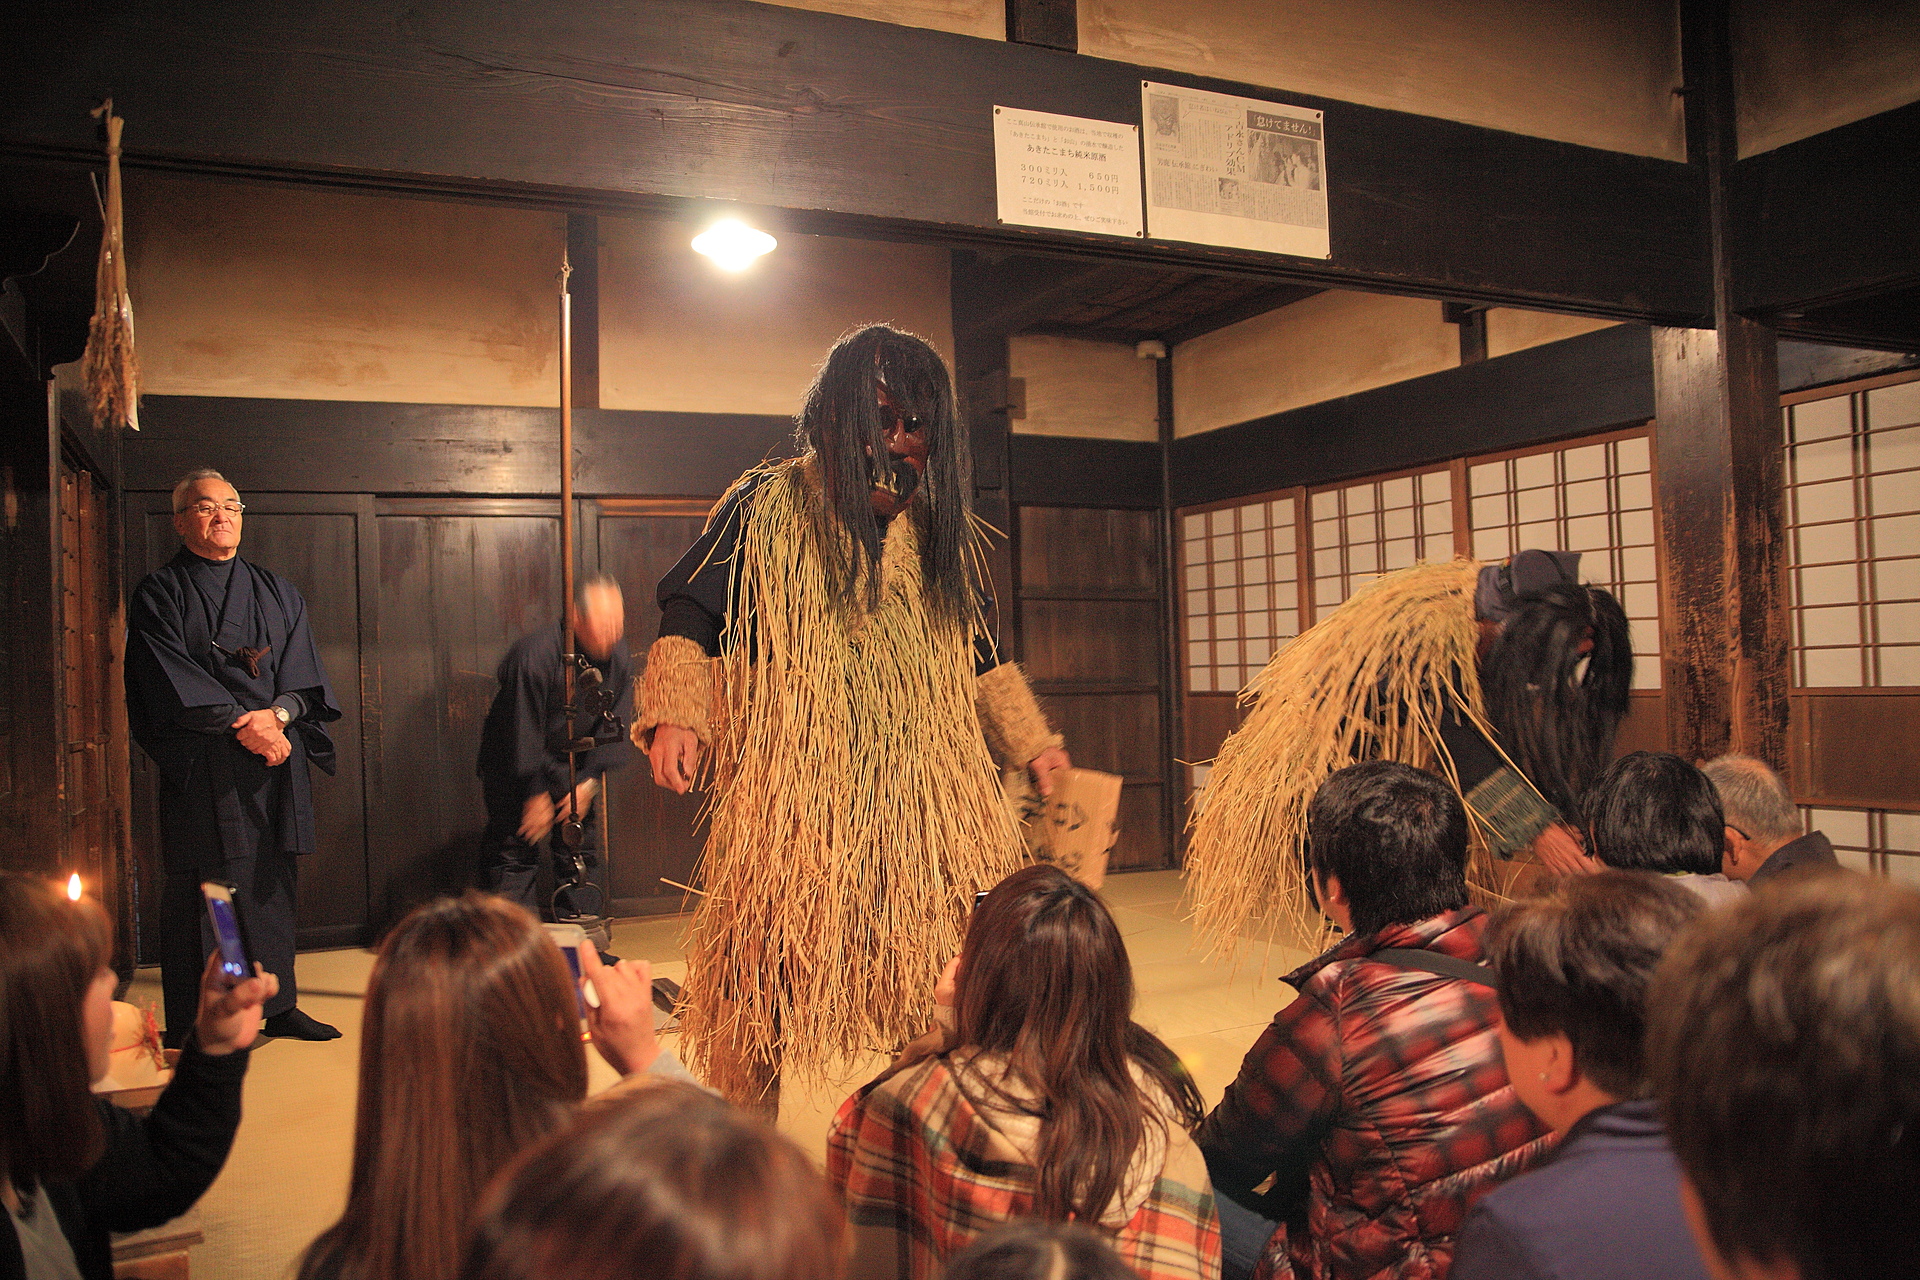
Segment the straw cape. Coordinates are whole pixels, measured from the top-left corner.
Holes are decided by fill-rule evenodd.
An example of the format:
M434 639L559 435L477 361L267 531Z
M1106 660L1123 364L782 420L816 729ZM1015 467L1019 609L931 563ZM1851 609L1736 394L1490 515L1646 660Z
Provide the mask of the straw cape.
M1309 894L1304 855L1307 806L1321 783L1334 772L1356 762L1384 758L1435 771L1461 789L1451 756L1441 745L1441 722L1452 708L1496 745L1484 711L1476 660L1478 636L1472 599L1480 563L1460 560L1396 570L1365 585L1338 609L1281 649L1240 697L1251 711L1219 751L1192 825L1186 874L1197 931L1211 954L1234 954L1245 937L1323 939L1327 929ZM1481 898L1502 898L1515 871L1488 853L1489 813L1463 795L1475 836L1468 880ZM1515 769L1504 776L1536 794Z
M937 973L959 949L972 896L1023 865L1025 854L976 713L973 634L984 622L943 622L927 607L914 519L893 519L883 544L881 601L871 611L839 602L817 540L836 534L802 460L756 469L738 483L759 486L746 504L732 573L734 610L716 666L709 837L703 861L703 894L693 922L682 1014L693 1060L709 1084L736 1101L756 1101L784 1066L817 1069L866 1048L892 1052L927 1025Z

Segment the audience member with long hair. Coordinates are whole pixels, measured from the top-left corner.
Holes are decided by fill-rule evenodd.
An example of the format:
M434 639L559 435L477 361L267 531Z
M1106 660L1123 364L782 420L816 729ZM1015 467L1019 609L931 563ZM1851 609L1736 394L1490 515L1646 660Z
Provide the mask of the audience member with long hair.
M471 892L420 906L396 926L383 942L369 983L363 1019L358 1101L349 1198L343 1217L314 1241L300 1264L299 1280L444 1280L454 1274L465 1219L489 1180L519 1152L564 1125L586 1095L588 1079L574 983L559 949L528 912L501 898ZM598 992L599 1006L590 1013L595 1042L617 1071L643 1071L655 1058L649 972L637 961L603 969L587 947L581 958Z
M1092 892L1053 866L1030 866L1005 879L974 909L961 954L942 982L953 1020L915 1041L892 1067L842 1105L829 1134L828 1173L843 1190L854 1235L854 1275L862 1280L931 1280L948 1257L1000 1222L1022 1216L1080 1222L1108 1234L1121 1257L1146 1280L1212 1280L1220 1274L1218 1225L1203 1160L1188 1134L1203 1110L1196 1090L1170 1049L1132 1021L1133 981L1125 946L1109 912Z
M1651 1093L1644 1052L1647 988L1668 947L1706 908L1701 898L1669 879L1644 872L1609 871L1565 880L1545 896L1515 903L1496 914L1488 934L1488 958L1500 977L1501 1042L1509 1077L1522 1102L1562 1140L1538 1168L1496 1189L1477 1204L1461 1235L1452 1273L1455 1280L1527 1280L1577 1276L1585 1280L1707 1280L1679 1201L1679 1171Z
M148 1116L141 1119L94 1096L89 1087L108 1073L115 975L109 967L110 924L95 903L69 901L50 882L0 871L0 1194L8 1210L0 1237L0 1278L44 1276L107 1280L113 1273L109 1233L154 1227L183 1213L198 1200L223 1167L239 1122L247 1053L261 1026L261 1006L278 988L270 973L232 984L211 960L203 971L197 1020L182 1049L175 1075Z
M842 1210L815 1166L790 1140L703 1090L681 1083L659 1083L586 1107L576 1122L536 1145L496 1181L481 1205L459 1275L462 1280L838 1280L844 1265Z

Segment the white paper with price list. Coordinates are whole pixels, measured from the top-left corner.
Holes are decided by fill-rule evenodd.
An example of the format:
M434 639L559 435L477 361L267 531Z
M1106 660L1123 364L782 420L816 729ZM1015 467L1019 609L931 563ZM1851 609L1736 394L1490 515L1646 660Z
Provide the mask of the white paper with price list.
M1135 237L1143 234L1138 126L994 106L995 162L999 221L1010 224Z

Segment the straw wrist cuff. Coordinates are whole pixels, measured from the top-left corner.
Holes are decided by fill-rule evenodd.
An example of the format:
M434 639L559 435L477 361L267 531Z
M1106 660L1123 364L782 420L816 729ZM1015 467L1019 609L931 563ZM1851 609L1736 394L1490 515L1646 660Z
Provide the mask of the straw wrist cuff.
M1064 738L1054 731L1039 706L1025 675L1015 663L1005 663L977 677L976 702L981 723L990 747L1008 767L1024 768L1035 758L1047 750L1064 746Z
M693 730L704 744L711 741L710 714L713 675L712 660L697 642L682 636L667 635L659 637L650 647L638 692L638 710L630 736L637 746L648 748L653 728L664 723Z

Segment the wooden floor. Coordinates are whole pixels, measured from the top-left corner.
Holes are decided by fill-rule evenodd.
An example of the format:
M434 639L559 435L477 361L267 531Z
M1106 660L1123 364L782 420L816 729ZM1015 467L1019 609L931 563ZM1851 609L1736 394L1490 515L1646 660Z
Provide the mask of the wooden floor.
M343 1039L321 1045L271 1040L257 1050L247 1078L243 1123L226 1169L196 1210L206 1241L192 1251L193 1280L284 1280L304 1246L342 1211L348 1183L362 996L374 958L368 951L352 949L301 954L298 969L303 1009L342 1028ZM1282 947L1244 959L1237 972L1226 963L1205 961L1193 954L1176 872L1114 875L1103 892L1127 941L1138 990L1136 1018L1170 1043L1191 1068L1209 1105L1218 1100L1244 1053L1275 1012L1293 994L1276 979L1307 955L1299 949ZM886 1064L877 1057L853 1063L836 1079L789 1081L782 1099L780 1128L819 1158L830 1118L847 1095ZM682 940L686 917L654 917L615 926L613 952L653 960L658 976L684 979ZM158 970L140 970L126 999L159 1006ZM613 1083L614 1073L590 1052L594 1091Z

